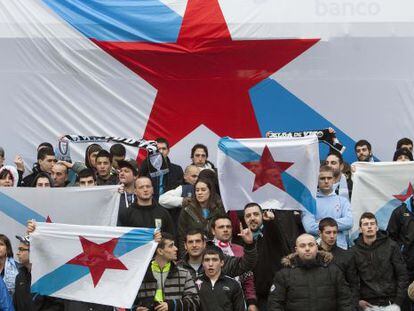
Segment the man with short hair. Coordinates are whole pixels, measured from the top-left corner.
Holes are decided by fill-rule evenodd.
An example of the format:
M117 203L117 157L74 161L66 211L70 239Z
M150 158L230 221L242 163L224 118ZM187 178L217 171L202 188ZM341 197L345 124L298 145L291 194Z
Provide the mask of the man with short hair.
M182 207L186 207L190 203L192 198L194 194L194 185L197 180L199 174L201 169L194 165L190 165L185 168L184 177L185 183L177 187L162 194L159 198L159 204L164 207L168 209L174 221L177 225L180 212Z
M154 259L149 266L145 275L134 304L133 310L140 311L156 310L163 311L171 310L184 311L195 311L199 310L199 296L192 277L189 271L178 266L173 262L177 260L177 248L174 243L175 237L167 233L162 233L162 238L157 248Z
M68 179L68 168L62 163L58 162L57 161L52 168L51 176L54 182L53 185L55 187L65 187L69 184Z
M202 169L209 169L216 170L215 166L209 161L208 160L208 147L204 145L199 143L195 145L194 145L191 150L191 156L192 164L193 164Z
M174 189L183 183L183 172L182 167L178 165L171 162L168 156L170 151L169 142L164 138L160 137L156 139L158 151L162 154L163 158L167 165L168 171L167 173L156 176L151 176L150 169L150 161L149 157L142 163L141 169L140 176L146 176L151 178L154 188L154 197L158 200L159 196L168 191Z
M303 212L302 222L306 232L315 236L318 234L319 224L320 220L326 217L330 217L336 220L339 232L337 242L338 246L344 249L348 249L348 231L353 227L353 217L349 201L345 198L336 194L333 189L333 184L334 176L332 168L328 166L321 166L318 181L318 185L319 189L317 193L315 214L313 214L308 211Z
M51 174L52 170L53 167L56 162L56 160L54 152L51 148L45 147L43 147L39 149L37 156L37 161L33 166L33 168L32 173L22 179L22 186L25 187L32 187L33 182L35 178L39 173L44 172L50 174Z
M96 185L96 178L93 170L89 168L85 168L78 173L79 185L81 187L92 187Z
M334 176L333 184L333 188L335 193L349 200L350 201L352 194L353 183L351 178L348 179L342 172L344 168L344 163L342 155L338 152L332 151L327 157L324 164L332 168Z
M112 170L112 158L111 154L107 151L103 149L98 152L98 153L96 157L96 166L97 172L96 183L98 186L107 185L114 185L118 184L118 177Z
M396 149L397 150L403 148L405 148L409 150L411 152L413 152L413 141L411 139L407 138L402 138L397 142Z
M243 294L239 282L225 275L222 270L224 263L224 255L222 250L216 246L209 246L204 250L202 257L203 266L205 273L195 281L199 290L201 309L204 311L228 310L239 311L245 311L245 306Z
M55 298L39 295L30 291L31 283L31 270L32 266L30 262L30 242L28 236L15 236L20 241L18 248L17 257L21 265L19 269L19 273L16 277L15 294L14 292L13 300L14 306L16 311L26 311L43 310L56 311L61 310L61 302Z
M112 157L112 166L115 170L119 169L118 164L119 161L124 161L126 156L126 149L123 144L118 143L111 146L109 151Z
M359 305L362 310L376 310L375 307L383 307L395 304L401 307L406 296L408 285L408 277L406 267L401 254L398 244L388 237L386 233L378 229L377 220L374 214L366 212L361 215L359 222L360 236L355 240L355 244L351 249L354 255L358 277L360 282L359 301Z
M358 161L365 162L374 162L374 158L372 152L372 147L370 143L366 140L359 140L355 145L354 149L357 157Z
M331 263L332 255L325 252L318 252L317 244L314 237L308 234L302 234L297 238L295 252L283 259L284 268L276 273L273 283L270 290L268 310L275 311L302 311L306 310L329 311L352 311L350 291L342 273L337 266Z
M121 210L119 217L119 225L129 227L159 228L164 232L174 234L174 224L167 210L157 204L153 197L153 187L151 181L148 177L141 176L136 179L135 184L135 189L137 200L128 208Z
M232 238L232 222L230 217L226 215L221 215L213 219L211 225L211 230L214 237L213 243L222 250L225 255L232 257L244 257L244 249L242 246L235 244L231 242ZM244 294L247 306L248 306L248 311L254 311L258 310L256 304L257 306L257 299L254 284L254 278L253 273L250 271L240 275L238 280L240 281Z
M244 219L249 229L253 232L253 236L257 244L258 262L253 270L255 281L256 294L258 300L257 305L260 310L264 310L267 304L267 300L274 275L281 267L280 263L282 258L290 253L290 248L288 238L283 234L279 220L275 218L275 214L270 211L263 212L261 206L256 203L248 203L244 208Z
M350 286L353 304L353 309L356 309L358 307L359 287L359 281L356 274L355 261L353 257L353 253L349 250L345 250L341 248L336 245L338 233L338 224L334 218L327 217L322 219L319 223L319 236L320 238L319 249L324 251L329 252L333 255L333 259L332 263L336 264L340 269L343 273L346 280Z
M118 216L118 225L119 223L119 218L122 210L131 206L136 201L135 188L135 182L137 178L138 174L138 169L137 162L134 160L125 161L121 159L118 163L119 175L118 174L120 185L121 183L122 190L120 190L120 196L121 194L120 200Z

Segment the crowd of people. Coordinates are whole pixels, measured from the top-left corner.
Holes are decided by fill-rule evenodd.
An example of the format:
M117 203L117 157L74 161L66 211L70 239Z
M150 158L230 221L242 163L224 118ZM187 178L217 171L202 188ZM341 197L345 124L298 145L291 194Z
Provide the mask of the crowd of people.
M172 163L169 157L170 146L166 139L160 137L155 141L168 170L162 174L153 174L150 161L146 158L139 167L135 159L127 160L125 147L121 144L113 144L109 151L96 144L90 144L86 149L84 162L57 161L53 146L49 143L39 144L37 151L37 160L29 174L25 174L25 166L21 157L16 155L13 165L4 165L6 151L0 147L0 187L91 187L105 185L119 185L120 202L117 226L157 228L162 232L155 238L159 245L147 270L132 309L138 311L249 310L321 311L346 310L414 310L411 301L414 297L414 205L412 196L393 211L386 231L380 230L374 213L364 213L359 220L360 236L351 242L349 232L354 223L350 201L352 194L352 167L345 163L340 152L332 150L322 162L319 173L316 212L312 214L306 211L263 210L259 203L250 202L239 211L225 211L221 198L216 168L208 159L208 148L202 144L193 145L190 153L191 163L183 170L179 165ZM43 296L31 292L30 235L17 236L19 247L13 251L10 240L15 238L0 230L0 310L15 310L20 311L43 310L81 311L85 310L110 311L122 309L107 306ZM406 137L397 142L394 161L412 161L413 142ZM353 146L359 161L375 161L370 143L362 139ZM28 234L36 230L36 224L28 220Z

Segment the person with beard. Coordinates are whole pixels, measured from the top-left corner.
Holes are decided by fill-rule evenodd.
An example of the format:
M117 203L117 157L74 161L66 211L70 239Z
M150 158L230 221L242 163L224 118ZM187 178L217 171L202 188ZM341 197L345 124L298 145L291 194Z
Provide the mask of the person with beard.
M331 167L333 170L334 177L333 184L333 188L336 194L345 198L350 202L352 194L353 183L351 178L347 179L345 174L342 173L344 167L344 163L342 155L338 152L332 151L326 158L324 165Z
M332 255L326 252L318 251L317 243L314 237L308 234L301 234L296 241L295 253L291 254L283 259L284 268L276 273L273 283L270 290L268 309L270 311L301 311L306 310L329 311L352 311L350 290L347 283L344 278L343 274L337 266L331 263L332 259Z
M370 143L366 140L359 140L355 145L354 149L357 157L358 161L365 162L374 162L374 158L372 152L372 147Z
M257 305L260 310L266 310L267 300L274 275L281 267L281 259L290 253L289 243L282 232L280 223L275 217L274 213L270 211L263 212L261 206L256 203L248 203L244 208L244 220L248 227L253 232L253 236L257 244L258 262L253 270L257 299Z
M407 295L408 281L408 277L406 267L400 251L400 247L397 243L387 236L386 232L378 230L377 220L374 214L366 212L361 215L359 222L360 236L355 240L355 244L351 249L354 255L360 285L359 298L359 307L363 310L378 310L375 308L394 306L394 310L398 310L397 306L401 307Z

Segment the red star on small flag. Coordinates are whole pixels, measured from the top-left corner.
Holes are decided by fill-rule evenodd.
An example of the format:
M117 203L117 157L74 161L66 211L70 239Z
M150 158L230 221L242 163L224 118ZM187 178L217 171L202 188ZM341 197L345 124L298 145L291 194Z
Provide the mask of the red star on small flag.
M85 266L89 268L91 276L93 281L94 287L96 287L106 269L128 270L124 264L113 254L114 249L118 242L117 238L112 239L104 243L100 244L95 243L81 236L79 236L83 249L83 253L82 253L70 260L67 264L71 264Z
M393 195L394 197L402 202L405 202L409 197L413 195L414 191L413 187L411 183L409 183L407 190L405 194L395 195Z
M254 192L261 187L267 184L271 184L280 189L285 191L282 179L281 174L294 164L293 162L281 162L275 161L268 147L266 145L259 161L243 162L242 165L244 166L255 174L255 179L252 191Z
M49 215L48 215L46 219L46 223L52 223L52 221Z

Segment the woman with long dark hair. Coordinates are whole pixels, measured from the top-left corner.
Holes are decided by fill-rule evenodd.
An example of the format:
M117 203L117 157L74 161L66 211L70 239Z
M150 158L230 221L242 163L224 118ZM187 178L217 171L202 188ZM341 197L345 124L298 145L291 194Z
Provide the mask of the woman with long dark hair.
M13 258L13 253L11 244L9 238L3 234L0 234L0 276L2 277L11 296L14 292L15 286L15 280L18 273L18 265Z
M194 229L200 229L204 231L206 236L211 237L210 227L210 223L213 218L217 216L225 213L221 199L217 193L214 185L210 179L201 179L199 178L195 184L195 194L189 205L182 209L178 222L178 238L180 255L184 255L184 243L187 231Z

